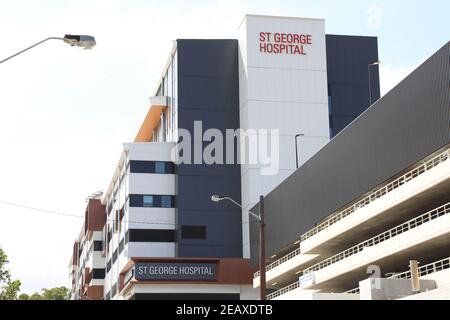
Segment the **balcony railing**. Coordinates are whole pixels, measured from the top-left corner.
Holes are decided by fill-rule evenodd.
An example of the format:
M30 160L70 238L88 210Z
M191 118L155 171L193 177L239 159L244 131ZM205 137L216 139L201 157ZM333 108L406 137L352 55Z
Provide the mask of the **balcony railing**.
M301 236L301 241L304 241L339 221L359 209L367 205L385 195L389 193L408 182L420 176L424 173L446 161L450 158L450 150L447 150L421 165L408 172L395 180L375 191L356 203L342 211L332 216Z
M297 281L287 286L272 293L268 295L267 294L267 299L270 300L271 300L284 294L291 291L296 289L300 287L300 285L299 281Z
M421 277L430 274L438 272L443 270L450 269L450 258L447 258L442 260L419 267L419 276ZM390 278L403 279L410 279L411 277L411 271L407 271L402 273L396 274L390 277Z
M301 236L299 240L304 241L309 238L332 225L342 219L359 209L378 199L417 177L443 163L450 159L450 148L435 157L415 168L405 174L379 189L378 189L353 205L332 216L317 226ZM299 248L266 266L266 272L276 267L300 254L300 248ZM255 278L261 275L259 270L253 274Z
M266 272L274 268L300 254L301 253L300 248L299 248L295 250L286 255L270 264L266 266ZM260 276L260 271L258 271L254 273L254 278Z
M408 221L383 233L352 247L309 268L304 270L304 274L317 271L362 251L401 234L417 227L423 224L433 220L450 213L450 202L440 207Z

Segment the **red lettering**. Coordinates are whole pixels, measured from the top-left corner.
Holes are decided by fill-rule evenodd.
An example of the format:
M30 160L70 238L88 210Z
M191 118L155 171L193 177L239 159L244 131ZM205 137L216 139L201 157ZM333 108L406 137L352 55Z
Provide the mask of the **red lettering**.
M259 40L260 42L264 42L265 40L265 33L264 32L260 32L259 36Z
M266 50L266 43L260 43L260 52L264 52L265 54Z
M305 45L312 45L312 35L308 34L285 33L281 33L259 32L260 52L265 53L289 54L296 55L306 55L305 49Z

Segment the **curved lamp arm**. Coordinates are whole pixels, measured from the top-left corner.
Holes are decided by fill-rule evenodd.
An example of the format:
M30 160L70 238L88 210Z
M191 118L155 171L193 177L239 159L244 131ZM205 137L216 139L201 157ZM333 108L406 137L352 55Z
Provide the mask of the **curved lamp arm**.
M242 205L237 202L231 198L226 196L213 195L212 197L212 201L219 202L217 201L228 200L238 206L242 209L243 209ZM261 222L262 219L261 219L260 215L258 215L249 210L247 210L249 213L250 214L260 222Z
M70 35L66 34L64 38L58 37L49 37L34 44L0 61L0 64L9 60L12 58L17 56L43 43L49 40L61 40L73 46L77 46L81 47L85 49L89 49L96 45L95 38L91 36L85 35Z
M64 40L64 38L56 37L49 37L36 43L14 54L0 61L0 64L27 51L49 40Z

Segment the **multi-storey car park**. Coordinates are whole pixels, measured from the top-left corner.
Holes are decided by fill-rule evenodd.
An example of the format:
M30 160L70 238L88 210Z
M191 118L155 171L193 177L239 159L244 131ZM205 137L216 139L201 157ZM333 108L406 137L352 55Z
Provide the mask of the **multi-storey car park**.
M294 299L450 299L450 293L450 44L448 43L438 51L386 95L369 108L292 175L269 193L265 200L267 231L267 255L271 257L266 268L267 286L271 292L267 298L277 300ZM253 227L251 240L253 260L258 256L257 231ZM254 273L254 286L258 288L260 273ZM419 268L409 268L410 261L419 261ZM419 283L412 286L412 274L419 276Z
M104 222L100 229L91 230L86 223L76 243L71 264L72 298L95 299L251 299L259 297L252 285L252 278L257 266L251 266L249 225L255 225L248 217L248 210L258 202L259 195L268 193L297 170L294 143L296 134L302 133L298 162L301 166L367 108L370 100L379 99L379 79L376 65L368 75L368 65L378 61L377 37L325 35L325 20L317 19L247 15L240 24L237 39L200 40L180 39L175 42L142 124L133 142L123 144L123 151L107 189L97 200L103 208L100 214ZM226 129L279 129L279 170L271 175L261 175L261 165L235 162L231 164L182 163L174 164L171 151L180 138L181 129L187 130L196 141L195 121L201 121L203 130L216 129L225 135ZM242 204L242 209L230 203L217 204L210 201L211 194L224 194ZM101 242L101 251L89 250L92 240ZM290 38L299 49L279 51L289 45ZM88 288L96 286L95 296ZM99 258L94 266L87 262ZM229 149L224 147L224 158ZM276 52L267 47L281 49ZM88 210L87 221L92 216Z

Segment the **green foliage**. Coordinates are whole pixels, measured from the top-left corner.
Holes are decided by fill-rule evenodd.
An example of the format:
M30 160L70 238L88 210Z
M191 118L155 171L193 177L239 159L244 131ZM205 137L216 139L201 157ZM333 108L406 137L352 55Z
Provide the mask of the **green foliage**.
M57 287L50 289L43 289L42 296L44 300L67 300L69 297L69 289L63 286L59 287Z
M0 247L0 300L65 300L69 298L69 289L63 286L49 289L42 289L41 293L35 293L31 295L25 294L21 294L18 296L20 290L21 282L17 280L12 281L10 271L6 269L6 267L8 260L6 253Z
M0 300L17 300L17 296L20 290L21 282L17 280L12 281L10 271L6 269L6 264L9 262L6 253L0 247Z
M22 293L24 294L20 294L18 298L20 300L30 300L30 296L28 294Z
M26 294L22 294L19 296L19 300L67 300L69 297L69 289L63 286L59 287L57 287L50 289L42 289L41 293L35 293L30 296Z

